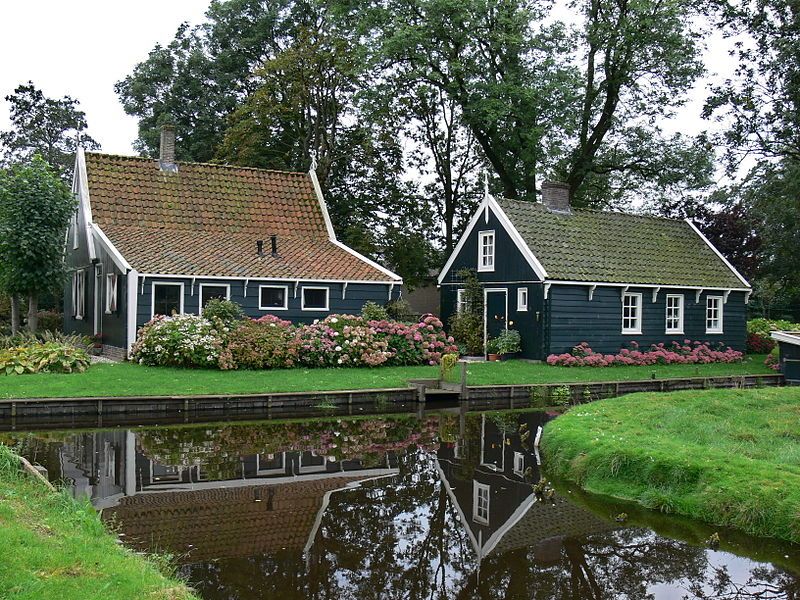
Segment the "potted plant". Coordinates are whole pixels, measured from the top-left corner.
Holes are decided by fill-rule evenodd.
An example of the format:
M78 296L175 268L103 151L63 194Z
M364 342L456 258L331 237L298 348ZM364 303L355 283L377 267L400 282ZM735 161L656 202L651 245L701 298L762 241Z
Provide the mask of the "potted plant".
M488 361L498 361L500 357L498 338L493 338L486 341L486 355Z
M497 351L501 356L502 360L518 354L521 352L521 336L519 331L511 329L504 329L495 340L497 344Z

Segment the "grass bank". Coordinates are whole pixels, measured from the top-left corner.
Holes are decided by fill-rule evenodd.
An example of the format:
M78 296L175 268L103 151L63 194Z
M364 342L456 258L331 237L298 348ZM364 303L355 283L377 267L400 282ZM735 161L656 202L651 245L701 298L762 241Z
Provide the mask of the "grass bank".
M717 525L735 527L750 534L800 542L800 387L743 390L716 390L655 394L636 394L575 407L545 426L542 445L549 471L557 476L574 482L587 491L636 502L648 508L683 515Z
M11 600L105 600L197 600L195 596L181 583L167 575L157 561L129 551L117 544L114 537L106 531L98 516L88 503L79 503L61 493L51 491L40 482L19 472L18 459L7 447L0 445L0 553L0 598Z
M54 397L188 395L209 394L246 394L406 387L408 379L437 377L438 368L426 366L343 369L294 369L267 371L237 371L193 370L158 367L148 367L130 363L92 365L85 373L0 376L0 398L39 398ZM655 378L706 377L774 373L763 365L764 356L751 356L741 363L731 364L632 366L599 368L581 367L577 368L557 367L518 360L489 363L474 363L469 366L468 385L496 385L637 380Z

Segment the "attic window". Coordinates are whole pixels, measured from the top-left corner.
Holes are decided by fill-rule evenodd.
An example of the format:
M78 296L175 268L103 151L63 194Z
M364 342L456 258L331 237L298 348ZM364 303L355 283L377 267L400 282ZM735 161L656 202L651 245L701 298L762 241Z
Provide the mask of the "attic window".
M524 288L518 288L517 293L517 311L528 311L528 288Z
M72 287L72 315L77 320L81 320L84 318L85 308L85 288L86 274L85 270L78 270L73 274Z
M478 271L484 271L489 272L494 271L495 259L495 232L493 231L480 231L478 237Z
M78 230L79 222L77 211L73 216L72 223L72 232L73 250L78 249L79 247L79 234Z
M642 334L642 293L632 293L624 292L622 300L622 334Z

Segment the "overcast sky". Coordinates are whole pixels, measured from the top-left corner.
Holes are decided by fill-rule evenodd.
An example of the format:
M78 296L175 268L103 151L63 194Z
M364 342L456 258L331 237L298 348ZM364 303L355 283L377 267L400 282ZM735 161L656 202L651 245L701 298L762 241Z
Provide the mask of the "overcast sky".
M32 80L47 96L57 98L68 95L78 99L87 116L90 135L100 142L105 153L133 154L132 143L136 136L136 121L125 114L113 88L116 82L131 72L134 65L144 59L156 43L167 44L172 38L180 23L187 21L193 24L201 23L209 0L135 0L131 3L106 0L58 0L20 1L4 0L0 9L0 57L0 99L10 94L18 84ZM665 125L666 130L694 134L710 126L699 118L708 79L698 83L688 105L680 111L678 117ZM719 36L710 40L705 62L715 79L729 74L732 66L726 51L727 45ZM8 128L8 103L0 100L0 130Z

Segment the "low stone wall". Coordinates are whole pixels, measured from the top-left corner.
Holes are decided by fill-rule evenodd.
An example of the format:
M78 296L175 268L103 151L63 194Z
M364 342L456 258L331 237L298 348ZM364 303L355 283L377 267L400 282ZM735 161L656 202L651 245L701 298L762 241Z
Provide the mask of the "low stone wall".
M102 349L102 356L114 361L119 362L125 361L127 357L127 353L125 348L108 345L103 344Z

